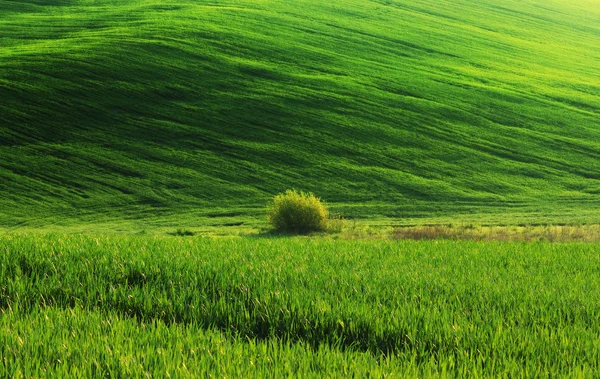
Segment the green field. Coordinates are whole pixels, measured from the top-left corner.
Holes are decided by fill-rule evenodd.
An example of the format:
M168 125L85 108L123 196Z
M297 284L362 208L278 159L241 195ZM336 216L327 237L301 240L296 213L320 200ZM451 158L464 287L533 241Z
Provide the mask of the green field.
M270 197L288 188L315 192L346 217L381 223L423 224L456 221L504 224L527 223L600 223L600 78L600 9L596 1L389 0L343 0L334 4L313 0L271 1L231 0L100 0L8 1L0 3L0 225L6 228L51 226L131 231L161 227L227 225L264 226L263 207Z
M598 377L600 369L600 81L600 3L596 0L338 0L0 0L0 377L146 377ZM326 201L335 221L326 232L300 237L272 233L267 226L266 202L287 189L313 192Z
M30 377L76 375L105 377L182 376L288 376L372 376L539 377L596 377L600 364L600 259L594 244L571 244L447 241L347 241L322 238L199 238L5 234L0 237L0 310L0 376Z

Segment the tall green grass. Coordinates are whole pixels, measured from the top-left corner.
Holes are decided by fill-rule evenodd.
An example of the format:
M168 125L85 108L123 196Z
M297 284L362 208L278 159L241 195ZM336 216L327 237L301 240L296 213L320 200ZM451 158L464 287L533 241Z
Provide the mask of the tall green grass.
M367 353L355 352L344 352L325 346L314 349L302 343L287 343L276 339L259 341L237 338L216 331L206 330L190 325L167 324L159 320L146 324L115 314L82 311L78 308L68 310L52 308L40 310L26 315L18 315L12 312L3 315L0 319L0 333L4 337L2 346L3 362L0 366L0 372L3 376L16 377L187 377L210 376L229 377L271 377L296 376L309 377L355 375L362 376L367 375L382 376L387 372L393 372L403 366L389 359L379 359ZM418 373L417 368L406 367L407 372Z
M318 375L340 375L391 372L410 375L447 374L457 376L547 376L580 375L591 377L600 367L600 301L599 258L595 244L581 244L450 241L349 241L326 239L290 238L110 237L11 234L0 236L0 306L1 370L28 376L79 371L121 375L167 372L193 375L207 371L233 375L259 368L264 373L295 372Z
M594 1L443 0L434 2L422 0L345 0L332 3L314 0L262 1L123 0L119 1L3 1L0 7L0 220L2 227L128 223L144 220L158 224L183 220L200 224L260 223L267 200L289 187L320 194L336 211L355 218L482 218L498 223L505 219L526 218L556 222L598 222L598 184L600 88L598 6Z

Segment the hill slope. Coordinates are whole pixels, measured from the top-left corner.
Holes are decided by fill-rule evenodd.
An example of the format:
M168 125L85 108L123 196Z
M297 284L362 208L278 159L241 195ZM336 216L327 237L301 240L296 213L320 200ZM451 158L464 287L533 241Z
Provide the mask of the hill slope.
M131 220L258 216L271 195L291 187L315 192L350 217L468 217L472 214L494 213L488 220L502 220L502 215L521 214L535 218L600 220L587 210L600 206L600 10L594 0L569 3L559 1L459 0L432 2L421 0L343 0L332 5L317 0L270 1L38 0L0 3L0 226Z

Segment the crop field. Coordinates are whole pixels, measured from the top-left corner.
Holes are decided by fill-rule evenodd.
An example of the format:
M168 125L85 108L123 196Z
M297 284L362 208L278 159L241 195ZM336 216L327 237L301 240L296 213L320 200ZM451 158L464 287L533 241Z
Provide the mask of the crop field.
M452 241L337 240L325 237L261 238L234 238L5 234L0 237L0 375L14 377L84 375L119 377L212 375L229 377L242 375L349 376L507 376L596 376L600 367L600 259L595 244Z
M600 161L600 9L596 0L567 1L461 0L344 0L333 3L314 0L119 0L47 0L23 1L9 0L0 3L0 226L40 227L122 223L129 230L177 223L204 225L241 224L260 227L262 209L269 198L289 188L314 192L332 204L336 211L353 218L405 220L413 224L459 218L480 219L488 223L599 223Z
M591 377L600 375L600 2L593 0L0 0L0 378L61 377ZM314 193L327 204L318 234L296 236L274 233L267 224L267 203L286 190Z

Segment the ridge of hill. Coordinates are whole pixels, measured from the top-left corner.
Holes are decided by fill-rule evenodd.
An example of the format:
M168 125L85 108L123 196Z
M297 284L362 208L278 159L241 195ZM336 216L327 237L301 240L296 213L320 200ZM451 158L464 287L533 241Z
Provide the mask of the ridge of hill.
M600 9L596 1L478 0L345 0L333 3L311 0L234 0L212 1L98 0L8 1L0 4L0 226L8 227L154 221L158 223L261 224L264 205L272 195L289 188L316 192L346 217L412 220L482 220L486 222L600 222L600 180Z

